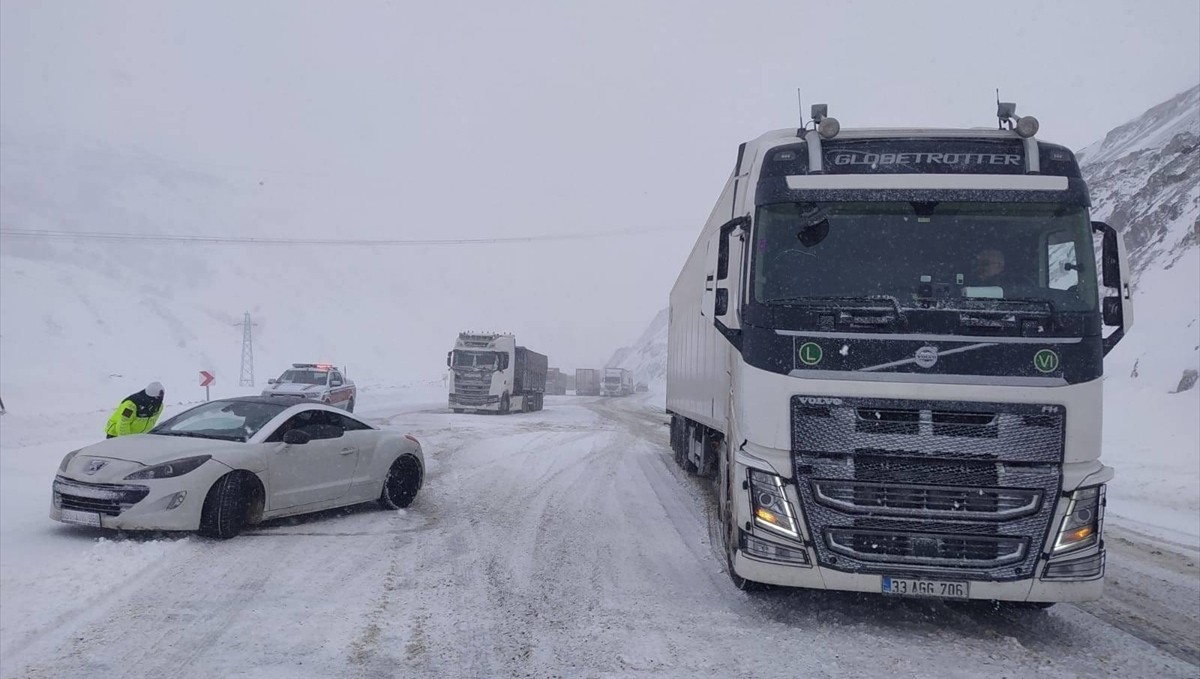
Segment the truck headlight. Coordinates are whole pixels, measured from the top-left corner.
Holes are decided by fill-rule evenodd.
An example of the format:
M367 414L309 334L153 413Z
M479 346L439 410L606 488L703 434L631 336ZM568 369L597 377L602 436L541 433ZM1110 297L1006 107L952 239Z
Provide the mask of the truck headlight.
M211 454L193 457L185 458L144 468L126 476L124 480L146 480L176 477L193 471L211 458Z
M1068 508L1053 549L1055 555L1095 545L1099 541L1100 523L1100 511L1104 494L1104 486L1094 486L1073 491Z
M755 525L778 533L794 540L800 539L794 511L785 494L781 478L777 475L750 468L749 473L749 489Z

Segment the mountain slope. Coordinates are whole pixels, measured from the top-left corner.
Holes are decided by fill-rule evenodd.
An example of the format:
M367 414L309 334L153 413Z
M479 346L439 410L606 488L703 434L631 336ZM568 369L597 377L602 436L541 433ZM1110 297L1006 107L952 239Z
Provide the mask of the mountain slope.
M669 309L663 309L654 318L635 344L617 350L605 367L626 368L633 372L635 380L642 382L661 382L665 380L667 348L667 335L669 316Z
M1124 234L1134 274L1135 323L1132 331L1106 360L1107 372L1113 376L1127 376L1156 391L1174 391L1191 388L1200 365L1200 134L1200 85L1148 110L1139 117L1112 130L1106 137L1078 153L1092 195L1092 219L1108 222Z

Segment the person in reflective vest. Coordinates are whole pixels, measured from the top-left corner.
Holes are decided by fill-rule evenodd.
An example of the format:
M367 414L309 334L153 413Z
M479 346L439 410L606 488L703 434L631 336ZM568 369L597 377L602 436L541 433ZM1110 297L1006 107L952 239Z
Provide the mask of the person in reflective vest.
M150 430L156 423L163 410L164 390L160 382L152 382L143 390L129 396L121 402L107 422L106 431L107 438L144 433Z

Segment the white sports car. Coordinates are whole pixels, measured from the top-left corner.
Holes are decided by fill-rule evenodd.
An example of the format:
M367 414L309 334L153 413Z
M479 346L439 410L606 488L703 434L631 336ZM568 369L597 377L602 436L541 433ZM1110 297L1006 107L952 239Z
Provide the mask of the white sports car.
M386 508L403 508L412 502L423 483L424 463L422 448L413 436L378 429L338 409L311 401L276 397L246 397L212 401L185 411L144 434L112 438L65 455L54 482L51 518L63 522L123 530L197 531L203 535L227 539L259 521L378 500Z

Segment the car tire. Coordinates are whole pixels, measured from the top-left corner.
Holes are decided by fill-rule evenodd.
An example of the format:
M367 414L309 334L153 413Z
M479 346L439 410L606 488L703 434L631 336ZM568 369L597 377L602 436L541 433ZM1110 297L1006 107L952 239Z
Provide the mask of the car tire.
M384 481L383 487L378 502L384 509L402 509L411 505L421 487L423 479L423 472L420 462L411 455L402 455L394 461Z
M243 478L237 472L224 475L214 483L206 496L202 510L199 531L199 535L220 539L227 539L237 536L245 526L247 511L247 496L243 488Z
M351 398L348 403L346 408L347 412L353 413L355 405L355 399Z

